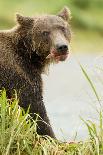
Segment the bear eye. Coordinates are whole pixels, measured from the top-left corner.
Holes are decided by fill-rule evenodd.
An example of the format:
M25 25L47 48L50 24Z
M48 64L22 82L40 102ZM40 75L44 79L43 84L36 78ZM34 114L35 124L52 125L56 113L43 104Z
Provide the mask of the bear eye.
M43 30L42 35L46 37L47 36L49 36L50 32L48 31L44 31Z
M61 29L64 33L66 29L65 28L65 27L61 27Z

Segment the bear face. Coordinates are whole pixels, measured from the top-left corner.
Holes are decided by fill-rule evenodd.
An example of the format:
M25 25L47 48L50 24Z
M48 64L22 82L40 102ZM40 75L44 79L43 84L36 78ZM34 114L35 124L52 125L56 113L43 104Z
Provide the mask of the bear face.
M33 51L31 52L35 52L38 56L43 58L46 59L58 62L59 61L64 61L67 57L69 53L69 45L71 37L70 27L68 23L68 22L70 19L70 11L65 7L61 12L56 15L44 15L32 18L28 17L24 17L20 15L17 15L17 20L19 24L19 26L23 28L24 26L26 30L26 28L27 26L28 34L30 33L29 39L31 36L31 42Z

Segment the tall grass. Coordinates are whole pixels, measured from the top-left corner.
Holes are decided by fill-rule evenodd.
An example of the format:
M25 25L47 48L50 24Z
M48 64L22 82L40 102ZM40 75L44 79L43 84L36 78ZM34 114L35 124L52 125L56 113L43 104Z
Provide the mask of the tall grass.
M29 154L31 154L31 148L35 139L37 138L36 127L36 121L33 121L28 113L28 111L25 113L23 109L19 107L18 102L17 96L15 94L15 98L11 99L11 100L6 98L6 91L4 90L2 91L0 91L0 154L6 155L11 154L9 155L16 154L21 154L21 152Z
M86 121L82 118L81 118L84 123L87 127L88 131L88 136L87 140L78 142L75 141L71 142L62 142L58 140L53 139L48 136L42 136L38 135L36 131L37 127L37 119L33 121L29 114L29 108L27 112L26 112L18 105L19 101L16 92L14 98L10 99L9 100L6 96L6 91L1 89L0 94L0 155L103 155L103 113L102 109L99 109L98 114L99 112L99 123L96 123L90 120ZM98 101L99 103L100 101L99 96L94 85L89 76L84 68L80 64L81 70L82 70L84 75L88 81Z

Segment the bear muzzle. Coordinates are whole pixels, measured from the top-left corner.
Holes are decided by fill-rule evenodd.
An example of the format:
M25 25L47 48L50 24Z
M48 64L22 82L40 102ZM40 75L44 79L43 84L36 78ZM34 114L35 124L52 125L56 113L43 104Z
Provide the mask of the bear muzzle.
M52 58L58 63L60 61L65 61L67 58L69 54L68 45L64 45L58 46L57 44L56 48L52 48L50 54L45 58L49 59L47 58Z
M49 58L50 58L57 62L66 60L67 56L68 58L69 50L69 44L68 46L69 42L63 33L64 32L59 31L61 30L56 30L52 33L51 37L52 43L52 47L50 51L50 54L46 57Z

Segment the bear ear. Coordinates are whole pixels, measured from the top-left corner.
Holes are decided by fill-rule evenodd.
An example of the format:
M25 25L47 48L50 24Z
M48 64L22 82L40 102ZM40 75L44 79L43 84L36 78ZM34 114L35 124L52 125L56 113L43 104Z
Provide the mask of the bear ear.
M68 7L65 6L58 14L58 16L65 20L66 21L70 20L71 18L71 13Z
M33 24L33 18L27 17L25 17L17 13L16 14L16 19L17 23L23 26L29 25L28 26Z

